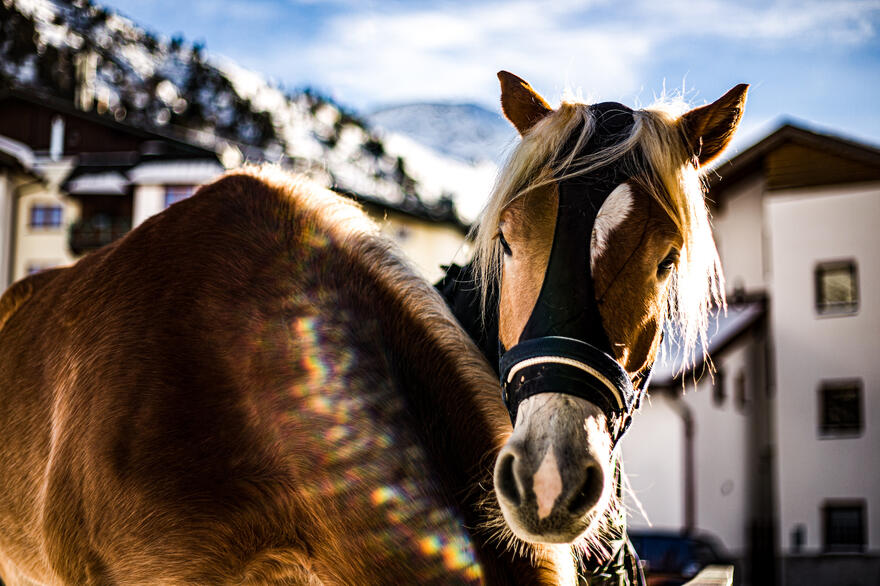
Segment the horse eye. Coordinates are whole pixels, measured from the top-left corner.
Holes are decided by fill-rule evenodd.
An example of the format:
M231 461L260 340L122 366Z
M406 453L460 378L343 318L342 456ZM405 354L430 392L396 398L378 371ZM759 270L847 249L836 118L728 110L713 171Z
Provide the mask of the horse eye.
M658 264L658 275L664 276L673 270L677 266L679 258L679 253L677 250L673 250Z
M502 232L498 231L498 237L499 241L503 249L505 255L512 256L512 251Z

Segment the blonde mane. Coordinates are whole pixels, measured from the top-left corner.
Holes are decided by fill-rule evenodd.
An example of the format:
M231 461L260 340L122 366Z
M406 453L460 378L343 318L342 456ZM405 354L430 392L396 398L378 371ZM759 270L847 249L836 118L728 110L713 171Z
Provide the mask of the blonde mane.
M501 276L502 248L497 236L502 213L516 200L531 191L563 179L586 174L619 161L627 172L669 215L682 236L683 247L669 299L668 316L672 326L666 330L674 335L687 361L692 361L697 346L706 354L708 318L711 309L724 306L723 276L704 200L704 187L694 156L688 151L679 123L680 114L684 111L684 103L664 101L633 113L635 122L628 137L616 145L579 157L575 156L589 140L594 130L594 119L587 103L565 102L538 122L525 134L501 171L479 224L474 228L476 283L482 293L483 312L486 312L489 292L498 290ZM574 148L566 152L569 140L578 132ZM641 150L641 156L632 156Z

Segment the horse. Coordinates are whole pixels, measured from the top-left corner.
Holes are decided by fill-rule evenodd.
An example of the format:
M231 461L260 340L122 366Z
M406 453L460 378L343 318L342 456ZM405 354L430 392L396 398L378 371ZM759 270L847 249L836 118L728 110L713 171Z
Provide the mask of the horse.
M569 100L554 110L525 80L505 71L499 73L502 110L522 139L509 158L474 233L474 260L465 267L452 266L438 286L453 311L500 376L504 400L515 429L495 461L494 484L504 523L498 523L498 535L516 548L525 544L574 543L589 583L644 583L638 560L626 536L626 514L622 506L623 476L617 446L644 397L664 332L676 337L684 357L692 357L698 346L705 353L708 312L724 305L723 276L707 213L700 173L728 145L741 119L749 85L739 84L711 104L682 113L682 104L659 103L638 111L617 103L586 104Z
M577 579L571 543L593 538L597 520L607 516L611 430L623 429L622 418L602 413L607 398L597 391L589 400L548 391L528 396L515 406L515 428L503 397L523 395L522 389L501 384L476 341L486 334L462 328L442 297L412 270L354 203L274 167L233 171L147 221L121 239L65 268L50 270L15 283L0 299L0 430L0 575L8 584L215 583L373 584L395 583L573 584ZM516 263L538 224L513 215L526 202L542 210L536 194L552 195L557 177L533 175L556 164L545 155L562 152L579 119L557 116L525 83L515 82L502 75L502 106L524 137L507 183L517 190L537 181L529 194L491 201L478 238L475 297L487 310L498 284L498 337L506 355L516 355L517 313L536 285L523 279L529 269ZM683 169L727 143L719 128L730 120L731 99L721 101L672 121ZM622 369L636 365L643 335L628 314L618 327L606 325ZM615 288L619 278L634 286L627 263L615 278L602 260L594 269L604 320L627 313L607 308L627 297ZM664 229L645 240L672 238L683 254L669 268L684 283L682 265L697 266L690 238L694 219L688 216L679 242ZM572 469L583 466L589 456L589 483L570 498ZM631 142L653 162L674 158L655 152L642 131ZM611 259L619 237L611 228L603 234ZM627 184L634 202L646 188L634 176ZM590 133L584 124L571 152L579 154ZM524 380L534 365L518 363L511 366ZM659 305L665 285L648 299ZM541 262L539 236L532 261ZM487 234L493 222L504 231ZM533 138L551 141L538 149ZM554 445L551 456L537 452Z
M355 203L274 168L234 171L149 220L118 241L68 267L40 273L15 284L0 300L0 429L0 573L7 584L192 583L314 584L557 583L557 550L537 547L528 555L512 553L468 531L484 524L483 494L491 482L491 463L509 431L496 377L434 289L403 262Z

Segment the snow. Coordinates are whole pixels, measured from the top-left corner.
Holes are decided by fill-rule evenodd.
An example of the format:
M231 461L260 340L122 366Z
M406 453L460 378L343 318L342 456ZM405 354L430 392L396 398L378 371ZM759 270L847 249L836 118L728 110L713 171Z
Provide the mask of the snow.
M516 134L511 124L498 113L474 104L428 104L416 103L387 108L375 112L368 117L372 126L389 132L406 135L428 146L438 153L468 162L493 161L500 162L506 149L515 142Z
M208 93L195 98L209 110L206 118L225 123L235 122L234 98L248 101L254 112L267 112L281 144L253 147L211 134L209 126L184 130L189 139L224 153L225 164L243 159L280 161L324 184L395 204L405 201L396 162L402 156L406 173L414 179L417 195L429 204L444 196L452 196L464 221L474 220L492 186L496 170L494 162L505 142L510 142L510 128L497 114L475 106L441 106L419 105L399 108L396 116L421 132L414 138L388 128L383 155L368 151L365 146L382 137L330 102L308 94L290 96L268 82L262 74L244 69L225 57L203 53L203 60L229 81L233 92ZM193 64L191 51L186 45L173 52L167 39L156 39L155 50L145 44L148 34L128 19L111 12L105 22L83 33L72 24L82 20L81 9L60 0L14 0L19 10L35 17L40 43L76 49L84 44L83 34L90 34L105 62L94 74L94 88L97 112L125 119L122 96L126 96L135 107L146 108L150 101L149 79L160 79L154 93L168 107L152 111L154 123L165 127L171 120L170 108L181 114L188 105L180 98ZM178 181L200 182L198 171L146 168L133 169L132 181L156 180L156 173L182 174ZM106 54L112 54L115 67L106 66ZM390 124L395 116L386 112L384 120ZM51 24L57 15L63 17L60 25ZM247 134L240 130L238 140L247 140Z
M70 181L67 186L67 192L71 194L93 194L122 195L126 194L129 181L120 172L104 172L81 175Z
M219 164L211 161L195 160L197 161L163 161L142 163L129 170L127 174L132 183L143 185L166 185L173 184L196 185L212 180L224 170Z
M469 163L443 156L432 149L404 135L389 132L384 138L385 152L406 157L406 170L419 184L419 192L425 202L435 201L445 194L452 195L459 213L463 221L471 223L478 217L489 196L498 172L498 166L489 160L476 163Z

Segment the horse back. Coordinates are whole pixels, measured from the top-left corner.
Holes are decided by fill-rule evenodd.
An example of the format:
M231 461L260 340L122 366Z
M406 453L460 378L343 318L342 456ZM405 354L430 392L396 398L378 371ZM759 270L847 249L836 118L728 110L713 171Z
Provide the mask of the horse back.
M0 415L5 436L0 463L0 571L45 582L169 581L210 582L278 579L353 583L377 581L376 568L386 568L389 578L429 581L478 581L482 574L459 511L438 476L438 466L425 445L426 431L412 414L422 409L401 392L414 365L400 366L400 352L436 352L438 335L420 326L413 339L400 339L418 320L400 287L417 297L431 296L429 286L406 274L356 208L334 196L290 181L272 184L253 172L228 176L150 220L120 240L73 265L19 284L0 304L0 391L6 408ZM449 367L450 351L436 360L447 370L437 380L455 383L463 367L494 393L492 375L450 321L438 326L465 366ZM417 311L448 316L436 295ZM491 444L498 432L483 431Z

